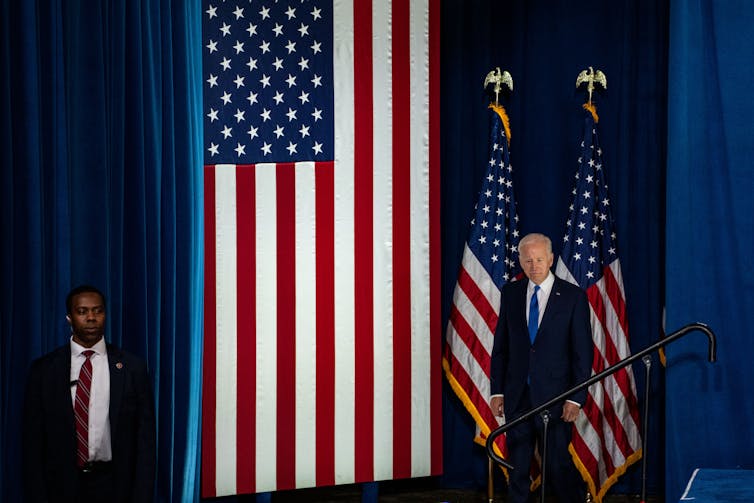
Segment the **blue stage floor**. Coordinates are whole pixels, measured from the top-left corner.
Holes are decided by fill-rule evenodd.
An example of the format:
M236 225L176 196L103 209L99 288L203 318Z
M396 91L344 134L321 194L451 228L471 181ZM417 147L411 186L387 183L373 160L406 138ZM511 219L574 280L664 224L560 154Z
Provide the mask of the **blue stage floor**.
M687 503L691 502L696 503L754 503L754 470L696 469L692 475L686 489L679 502Z

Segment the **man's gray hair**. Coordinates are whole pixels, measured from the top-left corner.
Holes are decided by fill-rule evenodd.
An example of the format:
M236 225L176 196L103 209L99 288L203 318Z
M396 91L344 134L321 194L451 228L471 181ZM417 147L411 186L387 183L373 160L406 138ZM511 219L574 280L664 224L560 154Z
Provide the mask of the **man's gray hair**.
M544 242L546 245L548 253L552 255L552 243L549 237L541 233L530 233L523 237L520 241L518 245L518 251L520 256L523 248L527 246L536 242Z

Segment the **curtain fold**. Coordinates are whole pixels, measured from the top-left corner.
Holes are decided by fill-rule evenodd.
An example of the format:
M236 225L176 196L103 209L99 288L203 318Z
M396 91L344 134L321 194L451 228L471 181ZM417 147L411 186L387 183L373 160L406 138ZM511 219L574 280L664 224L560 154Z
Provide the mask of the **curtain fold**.
M707 363L706 338L691 335L668 347L666 410L666 502L679 500L695 468L754 469L754 443L750 419L754 413L750 397L754 370L750 361L754 350L754 337L750 329L754 321L754 298L748 294L754 286L750 256L754 241L752 159L754 155L750 124L754 111L754 101L748 96L754 83L754 71L748 61L754 49L754 5L744 1L720 2L702 0L695 2L671 1L669 65L668 137L667 244L667 330L675 330L692 321L706 322L718 336L717 364Z
M0 356L2 378L0 418L1 500L21 501L18 434L25 376L31 360L68 341L63 298L72 285L85 282L97 285L108 297L107 339L147 359L153 381L158 418L158 501L192 501L198 499L198 444L201 374L202 239L201 2L142 2L3 2L0 41L0 97L2 226L0 268L3 277Z

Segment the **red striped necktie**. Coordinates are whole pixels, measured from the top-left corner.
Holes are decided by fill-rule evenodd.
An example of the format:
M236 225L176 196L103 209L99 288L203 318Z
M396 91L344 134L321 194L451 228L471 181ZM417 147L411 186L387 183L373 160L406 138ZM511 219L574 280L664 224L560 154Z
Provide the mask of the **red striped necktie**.
M88 438L89 420L89 408L92 374L92 368L91 357L95 352L91 350L86 350L82 352L86 359L80 370L75 398L74 412L77 443L77 466L82 467L88 462L89 456Z

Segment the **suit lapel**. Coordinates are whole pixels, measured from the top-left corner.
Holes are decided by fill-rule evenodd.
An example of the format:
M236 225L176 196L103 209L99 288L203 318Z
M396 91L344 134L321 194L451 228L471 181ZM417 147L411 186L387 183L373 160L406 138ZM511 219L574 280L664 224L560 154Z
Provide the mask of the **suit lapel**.
M512 303L515 302L511 307L509 312L513 313L517 317L514 321L515 325L513 326L518 326L520 331L528 337L528 328L526 314L526 301L527 289L529 280L526 277L513 283L518 290L511 300Z
M560 309L562 305L562 290L557 277L556 276L552 289L548 298L546 308L542 318L542 322L540 324L540 330L543 326L545 327Z
M122 361L122 355L118 349L108 344L107 348L108 354L108 361L110 377L110 394L109 415L111 431L111 436L114 437L117 430L119 413L122 402L125 377L124 367Z
M64 411L64 419L70 426L73 430L74 424L73 406L71 395L71 355L70 344L62 347L54 360L54 381L55 391L53 395L55 400L61 400L55 410Z

